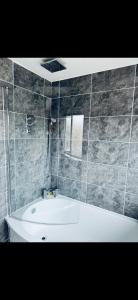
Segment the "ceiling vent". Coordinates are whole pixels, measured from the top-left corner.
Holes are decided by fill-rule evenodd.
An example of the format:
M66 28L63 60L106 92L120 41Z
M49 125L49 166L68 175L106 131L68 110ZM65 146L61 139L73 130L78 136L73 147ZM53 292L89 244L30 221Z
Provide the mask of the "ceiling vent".
M44 58L41 64L41 66L48 70L49 72L53 73L64 70L65 68L66 70L66 68L62 62L61 62L59 58Z

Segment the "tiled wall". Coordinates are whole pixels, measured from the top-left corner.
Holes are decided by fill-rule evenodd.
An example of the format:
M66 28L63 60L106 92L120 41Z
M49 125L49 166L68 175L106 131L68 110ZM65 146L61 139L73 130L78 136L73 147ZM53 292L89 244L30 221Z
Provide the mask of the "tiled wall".
M9 209L13 211L25 205L41 195L41 188L50 186L52 174L52 186L57 185L64 195L122 214L138 219L138 96L138 66L132 66L66 80L51 83L5 58L0 58L0 240L5 241L8 237L7 229L4 219ZM57 118L51 138L51 165L49 165L48 148L48 117ZM11 193L11 206L8 205L8 196L9 198L6 153L8 147L8 132L9 134ZM26 130L26 114L34 114L34 124L29 135ZM69 118L71 122L70 132L66 129ZM77 120L81 126L76 125L74 116L79 116ZM9 128L8 123L7 105L9 105ZM8 86L8 97L3 86Z
M16 64L12 63L9 59L4 58L0 58L0 240L6 239L6 225L4 222L4 218L7 213L7 210L11 208L11 212L25 205L41 195L41 188L45 187L49 187L51 180L49 168L48 153L48 133L47 131L48 119L51 113L51 83L46 80ZM8 187L8 173L6 155L6 151L8 151L8 135L9 133L10 144L9 142L10 156L11 200L11 207L8 203L9 192ZM34 123L30 134L27 133L26 122L26 114L34 114ZM3 98L3 89L1 86L8 86L8 97L5 90ZM9 105L9 128L8 126L8 122L7 105Z
M68 196L100 207L109 210L138 219L138 66L130 66L80 77L54 82L52 86L53 106L53 117L57 118L56 127L52 137L52 182L53 186L57 184L63 194ZM73 135L67 135L67 116L74 116L79 115L83 116L83 126L82 141L80 136L76 134L73 142ZM72 154L71 150L68 150L67 143L68 138L69 149L76 149L74 153L77 153L77 148L80 147L81 151L78 156Z

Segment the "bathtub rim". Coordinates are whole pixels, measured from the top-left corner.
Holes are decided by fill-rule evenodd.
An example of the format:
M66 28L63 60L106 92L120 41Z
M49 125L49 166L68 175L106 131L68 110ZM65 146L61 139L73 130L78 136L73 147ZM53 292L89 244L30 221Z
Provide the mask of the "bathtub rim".
M66 224L62 225L60 224L54 225L56 224L50 225L52 224L46 224L31 222L24 220L15 218L15 217L7 215L5 218L6 223L7 222L9 228L9 232L11 230L21 237L22 238L26 240L26 242L34 242L34 236L33 236L26 231L22 225L19 229L19 226L13 226L15 225L23 223L29 224L30 222L33 226L33 224L36 226L42 227L42 230L44 227L53 226L68 226L73 225L74 227L78 225L78 223L76 224ZM121 220L130 222L131 224L133 223L138 224L138 220L129 217L124 215L119 214L115 212L104 209L91 204L87 203L74 199L67 197L63 195L58 195L61 196L64 198L66 197L66 198L70 199L74 202L81 206L83 208L90 208L97 211L98 213L98 211L106 215L111 216L117 219L121 219ZM35 238L35 242L43 242L37 238ZM30 203L29 205L30 207L32 203L37 202L38 199ZM28 205L27 206L28 208Z
M96 206L96 205L85 202L60 194L58 194L58 196L54 198L55 200L59 198L57 197L61 197L62 199L66 199L71 201L78 205L80 205L82 207L88 207L92 209L96 209L98 211L102 213L103 212L107 215L116 217L117 218L121 219L126 220L137 223L138 225L138 220L134 218L124 215L123 214L108 210L108 209L103 208ZM41 198L43 197L38 197L38 198L29 203L22 207L16 210L14 213L18 213L20 211L24 211L29 207L31 207L31 205L35 205L34 204L44 200L46 199ZM28 222L36 224L49 225L49 224L44 223L40 223L26 220L19 218L11 214L12 215L7 214L7 216L5 218L6 221L6 218L12 218L23 222ZM50 199L46 200L49 201L52 199ZM57 224L52 224L55 225ZM50 225L52 225L51 223Z

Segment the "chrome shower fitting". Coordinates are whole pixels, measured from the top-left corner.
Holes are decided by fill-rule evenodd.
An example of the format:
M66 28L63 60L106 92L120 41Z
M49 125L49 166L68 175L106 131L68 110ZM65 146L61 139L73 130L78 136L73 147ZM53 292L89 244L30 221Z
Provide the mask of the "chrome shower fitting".
M56 119L52 118L50 119L49 120L49 133L52 133L54 129L54 124L56 123Z
M26 116L26 127L27 133L31 133L31 128L34 124L35 119L34 115L28 114Z

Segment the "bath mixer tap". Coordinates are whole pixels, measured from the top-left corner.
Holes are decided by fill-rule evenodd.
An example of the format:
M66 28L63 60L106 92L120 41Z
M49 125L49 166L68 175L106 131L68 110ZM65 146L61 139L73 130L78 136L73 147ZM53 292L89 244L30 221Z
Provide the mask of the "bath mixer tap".
M50 189L43 188L42 191L42 197L43 199L47 198L51 198L56 197L56 196L58 192L58 191L57 187L53 187L55 188L48 188Z

